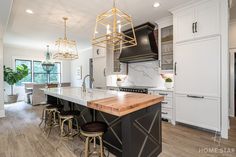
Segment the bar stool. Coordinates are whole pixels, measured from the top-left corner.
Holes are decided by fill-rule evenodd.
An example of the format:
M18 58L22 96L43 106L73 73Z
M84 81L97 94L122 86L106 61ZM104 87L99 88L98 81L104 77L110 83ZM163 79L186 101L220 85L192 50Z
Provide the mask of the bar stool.
M108 125L106 123L97 121L93 121L95 122L90 122L85 124L81 126L81 135L85 136L86 140L85 143L85 147L84 154L85 152L85 157L89 157L89 155L93 154L97 154L101 157L104 157L104 149L102 137L105 132L107 131L108 127ZM98 152L96 149L96 139L99 139L100 149ZM95 142L94 143L94 151L90 151L90 146L89 146L91 141Z
M44 127L43 130L45 133L48 128L49 130L49 131L47 135L48 136L49 136L53 127L55 127L59 126L59 123L57 122L58 118L58 114L57 114L60 109L60 106L50 105L50 104L46 106L45 107L43 110L40 124L39 125L40 128L43 123L44 123Z
M63 137L73 137L79 133L79 126L77 118L80 114L80 112L75 110L71 110L73 111L63 111L59 112L59 118L60 132L60 136ZM68 124L67 134L66 132L65 134L65 129L64 127L67 122ZM73 127L73 120L75 123L75 130Z

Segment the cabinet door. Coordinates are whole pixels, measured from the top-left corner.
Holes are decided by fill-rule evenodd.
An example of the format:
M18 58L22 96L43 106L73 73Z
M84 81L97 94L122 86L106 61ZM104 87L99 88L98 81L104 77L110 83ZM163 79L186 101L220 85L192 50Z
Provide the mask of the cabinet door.
M176 46L175 57L176 70L175 79L175 93L201 95L217 97L220 97L220 63L221 65L220 58L220 37L215 37L202 40L198 40L184 43L185 44L180 44Z
M94 45L93 50L93 58L103 57L106 56L106 49L105 48L95 47Z
M220 98L193 98L189 97L186 95L176 95L175 99L176 107L176 121L191 125L200 127L212 130L215 130L220 131Z
M106 63L106 58L104 57L100 57L98 58L94 58L93 61L93 70L94 84L93 82L94 88L102 88L106 87L106 75L105 71Z
M164 27L166 28L161 28L161 31L158 32L161 32L161 42L160 40L161 44L160 43L161 47L161 69L162 71L166 71L173 70L173 24L172 26Z
M189 40L194 38L193 27L192 28L194 21L194 8L190 8L175 14L174 17L174 40L175 42L179 42Z
M219 25L220 27L219 18L220 14L219 7L219 2L215 0L210 0L196 6L195 11L195 18L197 23L196 27L197 32L195 33L195 37L203 37L212 35L219 34Z

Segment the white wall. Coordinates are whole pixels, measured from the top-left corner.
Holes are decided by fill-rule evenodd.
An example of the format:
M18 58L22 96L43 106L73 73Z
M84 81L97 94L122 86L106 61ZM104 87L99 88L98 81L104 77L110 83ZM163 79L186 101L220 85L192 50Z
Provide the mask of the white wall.
M10 67L14 68L15 67L14 63L15 64L14 60L17 58L20 59L29 59L40 60L44 60L45 58L45 51L36 50L20 48L14 47L4 46L4 62L3 60L4 65ZM70 74L70 62L68 61L63 61L62 64L62 75L61 82L69 82L71 81ZM14 92L20 94L18 100L23 100L24 98L24 88L22 87L15 87L14 90ZM5 93L5 102L6 100L6 95L10 93L10 89L8 84L4 83Z
M3 92L3 42L1 37L1 33L0 35L0 117L4 117L5 115L4 108L4 104L3 97L4 99Z
M92 58L92 48L88 48L90 49L87 49L83 51L79 52L79 59L75 60L71 62L71 80L72 86L77 87L81 87L83 80L82 80L85 75L89 74L89 59ZM76 76L77 70L79 66L82 66L82 79L78 79L78 78L77 74ZM88 86L88 82L86 85ZM89 81L87 80L86 80L87 82Z
M234 20L230 22L229 29L229 48L232 49L236 49L236 20Z

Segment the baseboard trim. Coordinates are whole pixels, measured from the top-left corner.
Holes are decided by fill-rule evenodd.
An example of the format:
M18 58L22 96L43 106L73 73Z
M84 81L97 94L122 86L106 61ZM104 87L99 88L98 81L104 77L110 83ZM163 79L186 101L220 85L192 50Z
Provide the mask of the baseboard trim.
M0 118L5 117L5 110L0 110Z

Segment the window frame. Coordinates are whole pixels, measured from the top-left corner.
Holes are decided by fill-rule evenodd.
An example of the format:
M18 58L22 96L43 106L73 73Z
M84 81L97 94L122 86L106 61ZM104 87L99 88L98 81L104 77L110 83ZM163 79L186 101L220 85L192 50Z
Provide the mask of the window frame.
M41 73L37 72L38 73L34 72L34 66L35 62L40 62L41 63L44 61L37 60L33 60L32 64L33 68L33 70L32 81L35 82L35 78L34 75L37 74L42 74L43 76L43 74L47 75L46 71L45 73L39 72ZM51 74L55 74L59 75L59 79L58 83L62 82L61 81L61 71L62 73L61 66L62 68L61 63L62 62L55 62L53 63L58 63L60 66L60 72L58 73L50 73L49 75L49 79Z
M45 74L47 75L46 71L45 73L35 73L34 70L34 62L38 62L42 63L44 61L40 60L28 59L17 57L15 59L14 57L14 62L13 66L16 70L16 64L17 60L22 61L29 61L30 63L31 73L30 71L31 77L31 82L35 82L35 80L34 75L37 74ZM59 64L60 68L60 69L59 73L50 73L49 76L49 78L51 74L55 74L59 76L58 83L60 83L62 78L61 79L62 75L62 62L58 61L57 61L53 63ZM19 85L16 86L23 86L23 84ZM47 83L46 81L45 83Z

